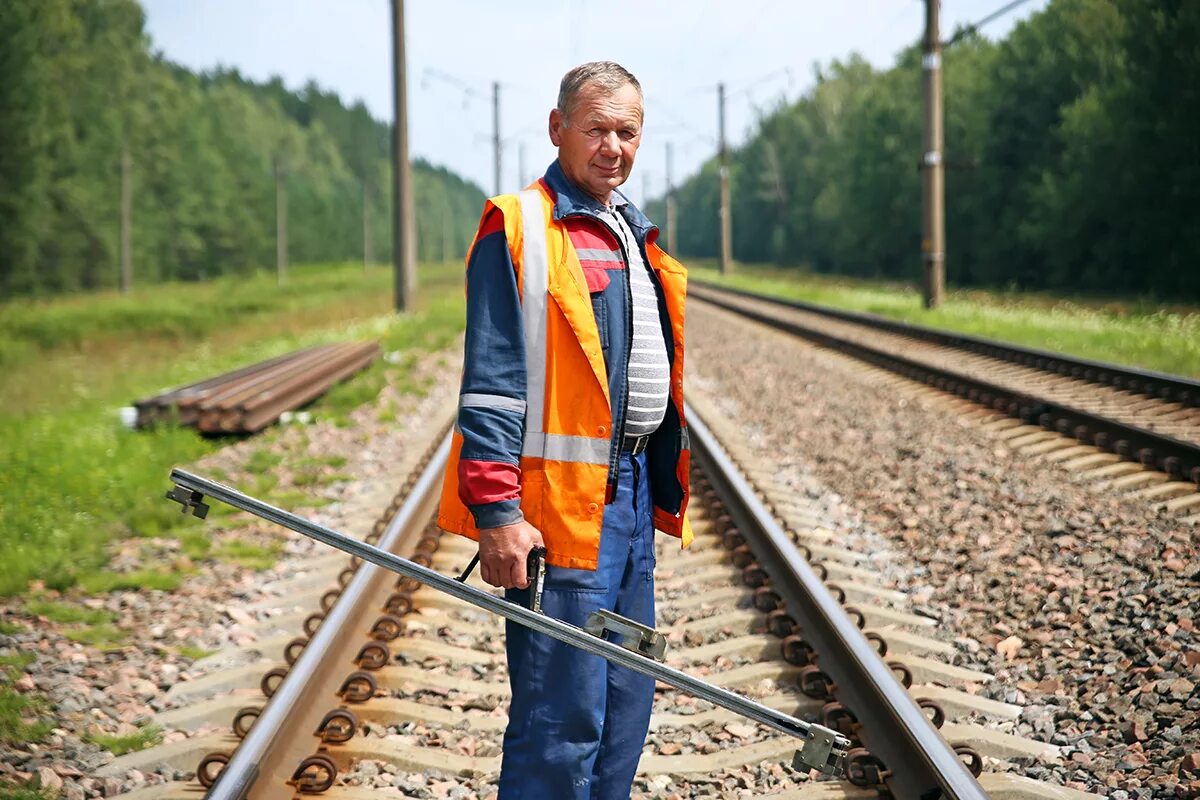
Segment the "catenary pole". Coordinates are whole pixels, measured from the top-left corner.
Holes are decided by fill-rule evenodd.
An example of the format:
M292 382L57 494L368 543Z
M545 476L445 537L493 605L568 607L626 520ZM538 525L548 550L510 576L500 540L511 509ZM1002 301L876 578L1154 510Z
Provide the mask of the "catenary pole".
M277 282L281 287L287 283L288 258L288 228L286 178L286 165L281 154L276 154L274 161L274 171L276 195L276 254Z
M392 0L393 77L395 122L393 126L392 149L393 191L394 195L392 227L393 233L394 304L398 313L409 311L413 304L416 286L415 255L416 251L411 174L408 153L407 98L404 16L404 0Z
M501 183L502 149L500 131L500 86L499 82L493 82L493 139L494 161L494 195L501 195Z
M365 272L374 261L373 244L371 237L370 220L370 209L369 186L365 177L362 181L362 229L363 251L363 267Z
M924 109L923 152L921 161L922 185L922 229L923 303L926 308L933 309L941 305L944 295L945 273L945 196L943 152L943 118L941 73L942 51L939 26L940 0L925 0L926 20L922 65L923 69L923 101Z
M667 229L667 249L673 256L678 256L677 247L676 214L674 190L672 175L673 147L671 142L666 142L666 178L665 201L665 221Z
M132 289L133 280L132 263L132 160L127 141L122 144L120 163L120 289L122 294L128 294Z
M723 275L729 275L733 272L731 232L730 169L725 125L726 111L725 83L719 83L718 89L719 155L720 165L719 169L720 181L720 270Z

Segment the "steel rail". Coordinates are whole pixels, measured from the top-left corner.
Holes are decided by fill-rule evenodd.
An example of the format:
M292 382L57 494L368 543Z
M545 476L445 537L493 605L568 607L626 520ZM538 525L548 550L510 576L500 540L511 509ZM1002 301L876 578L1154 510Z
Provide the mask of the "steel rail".
M700 288L695 294L703 299L721 304L707 296L709 292L723 292L780 306L830 317L953 348L963 350L1093 383L1111 386L1118 389L1135 392L1182 405L1200 406L1200 381L1176 375L1088 359L894 320L870 313L849 311L797 300L787 299L703 281L690 279L689 290Z
M886 780L895 797L945 797L954 800L986 800L986 793L810 566L693 409L686 410L693 453L744 538L771 579L771 588L781 596L789 613L799 622L803 637L818 652L820 669L835 681L839 700L852 710L863 727L859 737L892 773Z
M314 686L339 681L344 675L344 663L329 654L352 653L353 638L362 634L350 624L363 606L388 578L388 573L374 564L364 564L354 575L263 709L206 794L204 800L245 800L252 788L256 789L256 800L268 797L291 797L294 793L286 784L298 762L313 750L306 741L287 746L286 737L294 731L313 731L325 707L316 703L303 702ZM447 436L381 536L380 548L396 548L404 535L415 526L425 527L440 488L441 469L448 457L450 440ZM213 498L234 491L205 480L204 485L214 489ZM274 783L263 790L258 784L260 777L271 777ZM188 473L173 469L171 479L185 479ZM254 501L278 514L293 517L288 513ZM322 699L336 704L337 698L332 693Z
M982 379L943 369L863 344L849 341L792 320L786 320L724 300L702 290L694 294L704 301L909 377L984 404L1025 422L1053 430L1175 476L1200 483L1200 445L1002 386ZM735 293L758 299L766 299L740 291ZM792 308L790 301L778 304ZM874 325L872 321L862 321L866 325Z
M840 774L849 739L824 726L806 722L639 654L564 622L546 616L326 527L258 500L227 486L180 469L173 469L170 476L176 487L194 493L194 501L209 497L339 549L398 574L405 576L485 610L580 649L663 682L798 739L803 743L796 757L798 763L832 775ZM425 481L431 474L439 475L447 460L449 441L448 436L420 480ZM321 648L310 646L303 655L316 657ZM229 794L212 800L238 800L239 795ZM333 622L328 618L317 633L325 630Z

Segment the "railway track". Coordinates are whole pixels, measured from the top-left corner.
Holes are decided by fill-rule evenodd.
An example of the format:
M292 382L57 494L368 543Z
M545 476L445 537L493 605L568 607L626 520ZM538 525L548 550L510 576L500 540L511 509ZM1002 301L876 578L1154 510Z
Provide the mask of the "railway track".
M668 663L792 714L838 728L863 745L848 761L852 783L820 780L789 768L795 741L660 685L635 797L775 796L783 798L896 796L1081 798L1092 796L1022 778L1022 765L1058 759L1058 748L1007 733L1021 709L975 694L992 676L953 665L955 648L935 637L936 621L919 614L871 568L871 558L846 546L816 508L773 483L772 468L717 440L736 441L700 397L694 411L696 545L681 553L664 539L659 544L658 590L660 627L669 637ZM410 797L488 797L497 770L507 693L500 619L375 567L332 554L280 591L288 613L263 623L279 633L262 637L249 664L243 653L221 654L228 667L179 686L176 709L161 714L159 725L181 731L224 717L229 728L118 759L104 769L110 775L167 761L201 779L145 788L125 796L130 800L201 795L217 800L313 795L352 800L389 786ZM430 523L446 447L441 440L425 454L367 538L447 574L458 571L474 551L471 542L439 533ZM251 702L255 686L272 696ZM289 622L304 634L286 639ZM306 603L322 609L304 617ZM976 781L963 763L981 771Z
M877 317L759 295L694 281L689 292L694 298L829 347L994 411L993 422L1004 416L1011 423L994 425L1010 442L1046 459L1083 472L1103 488L1156 504L1193 525L1200 522L1200 381L1101 363L901 323Z

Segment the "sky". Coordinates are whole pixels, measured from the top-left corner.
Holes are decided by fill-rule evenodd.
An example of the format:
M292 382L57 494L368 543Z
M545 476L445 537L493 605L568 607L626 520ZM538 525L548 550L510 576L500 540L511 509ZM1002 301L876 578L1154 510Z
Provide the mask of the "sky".
M647 100L643 142L625 191L636 203L663 194L669 141L673 149L672 172L676 185L699 168L716 150L718 123L716 85L724 81L727 94L726 133L732 147L748 139L758 114L784 100L794 100L813 87L814 66L858 52L876 67L889 67L899 51L922 36L925 3L917 0L649 0L600 3L581 0L408 0L405 11L410 155L443 165L495 194L492 140L492 83L500 82L501 192L516 191L538 176L556 156L545 129L563 73L580 62L604 59L617 61L639 77ZM256 81L279 75L287 86L298 89L311 80L338 93L349 104L361 99L378 119L393 119L389 0L143 0L152 48L170 60L198 71L232 66ZM943 0L943 39L958 26L981 20L1005 4L1005 0ZM989 38L1002 38L1017 22L1044 7L1050 0L1031 0L981 30ZM912 86L912 102L920 103L920 86Z

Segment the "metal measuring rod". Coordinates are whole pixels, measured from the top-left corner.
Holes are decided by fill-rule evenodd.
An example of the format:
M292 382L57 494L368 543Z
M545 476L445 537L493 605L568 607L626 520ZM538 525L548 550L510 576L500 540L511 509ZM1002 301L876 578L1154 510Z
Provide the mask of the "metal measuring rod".
M210 509L204 500L208 497L280 525L430 587L584 651L599 656L803 741L792 763L798 769L811 768L836 778L844 774L843 761L851 742L833 729L804 721L661 663L666 640L655 630L606 611L593 614L584 630L474 587L332 529L283 510L220 483L179 469L173 469L169 475L175 485L165 496L181 505L183 512L203 518ZM607 640L608 635L619 637L620 643ZM545 570L539 570L538 586Z

